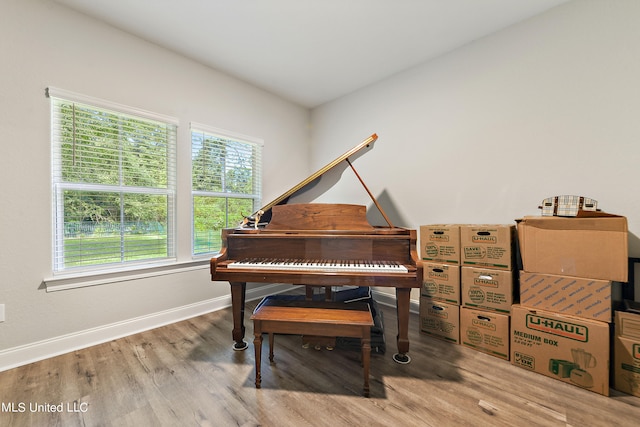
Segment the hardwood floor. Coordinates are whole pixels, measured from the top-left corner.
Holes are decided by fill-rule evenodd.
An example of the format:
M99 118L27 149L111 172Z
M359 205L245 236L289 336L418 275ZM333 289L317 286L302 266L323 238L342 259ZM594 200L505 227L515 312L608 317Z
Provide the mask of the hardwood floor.
M610 390L613 396L605 397L514 366L503 360L426 336L419 332L417 314L411 314L410 333L412 363L400 366L390 359L395 347L395 309L379 305L384 315L387 350L385 355L371 354L371 398L362 397L362 379L359 352L338 349L331 351L302 348L299 336L276 336L275 364L262 360L262 389L255 389L253 346L243 352L232 351L230 308L0 373L0 426L190 426L398 426L611 426L636 425L640 419L640 398ZM251 344L252 325L247 322L247 338Z

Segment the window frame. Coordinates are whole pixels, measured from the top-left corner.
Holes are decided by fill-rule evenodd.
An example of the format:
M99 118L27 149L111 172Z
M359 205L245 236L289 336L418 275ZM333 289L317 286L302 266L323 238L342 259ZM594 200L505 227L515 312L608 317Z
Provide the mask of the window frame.
M191 145L191 161L190 165L191 181L191 254L193 259L198 259L209 258L214 255L220 252L218 251L200 252L196 253L195 198L200 197L237 198L253 200L251 212L246 212L245 215L251 215L261 207L262 199L262 179L263 159L262 154L264 147L264 143L263 139L203 124L195 122L190 123L189 133ZM245 144L252 145L257 151L257 155L252 157L253 165L253 171L252 178L253 186L257 191L251 194L225 191L225 187L218 191L195 190L193 181L194 171L193 157L194 143L194 133L198 133L215 138L226 139ZM231 227L240 225L229 223L229 212L227 203L225 214L227 221L224 228Z
M175 264L177 260L177 184L178 174L177 153L179 120L176 118L113 102L56 88L48 87L45 94L50 99L50 118L51 122L50 137L52 157L51 161L52 217L52 270L54 277L84 277L106 273L143 270L153 266ZM75 183L65 182L62 178L63 169L59 135L55 135L58 119L54 104L59 101L81 104L97 110L123 115L139 120L161 123L171 128L167 153L167 179L166 188L125 186L121 183L114 185L94 183ZM167 257L156 257L138 260L67 267L64 266L64 201L60 199L65 191L71 189L81 191L121 192L119 194L142 194L167 196L167 231Z

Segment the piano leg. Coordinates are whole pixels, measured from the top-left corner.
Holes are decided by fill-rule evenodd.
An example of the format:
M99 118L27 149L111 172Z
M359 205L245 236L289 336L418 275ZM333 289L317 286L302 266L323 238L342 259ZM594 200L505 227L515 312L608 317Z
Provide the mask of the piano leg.
M231 288L232 307L233 319L233 325L232 336L234 341L233 350L240 351L244 350L249 346L244 340L245 332L244 319L244 315L246 291L246 282L230 282Z
M408 364L411 360L408 354L409 348L409 341L408 337L409 321L410 297L411 288L396 288L397 322L398 333L397 338L397 343L398 353L393 355L393 360L398 363L403 364Z

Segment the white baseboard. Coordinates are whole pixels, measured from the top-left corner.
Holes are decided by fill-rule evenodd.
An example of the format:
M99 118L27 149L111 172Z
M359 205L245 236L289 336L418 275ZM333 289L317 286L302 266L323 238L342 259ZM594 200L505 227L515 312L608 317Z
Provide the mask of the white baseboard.
M222 309L231 306L231 295L220 297L156 313L81 331L36 342L0 351L0 372L59 355L106 342L119 338L173 323ZM274 284L262 286L247 290L246 298L248 301L258 299L270 294L280 293L292 289L291 285Z
M380 304L396 308L396 299L394 294L384 292L376 291L374 287L372 290L372 294L375 300ZM410 312L412 313L419 314L419 301L415 300L410 300Z

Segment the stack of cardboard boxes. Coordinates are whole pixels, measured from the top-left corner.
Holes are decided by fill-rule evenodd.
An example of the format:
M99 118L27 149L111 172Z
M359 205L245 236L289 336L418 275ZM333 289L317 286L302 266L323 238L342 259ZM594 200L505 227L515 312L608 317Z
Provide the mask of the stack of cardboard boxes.
M517 296L515 261L515 225L465 225L460 228L461 235L462 259L461 287L462 303L460 314L460 341L462 345L509 361L509 337L511 308Z
M616 390L640 396L640 303L627 311L614 311L619 302L620 286L628 281L628 231L626 217L596 212L583 217L527 217L517 221L517 240L514 226L448 224L424 225L420 227L420 253L424 273L420 299L420 328L423 333L508 360L515 365L603 395L608 396L610 373ZM614 344L613 365L610 360L612 341ZM517 263L521 258L523 271L519 271ZM520 257L516 256L516 248L520 248ZM615 335L611 335L615 319Z
M420 328L423 333L454 343L459 343L460 337L459 333L460 299L460 225L452 224L441 224L420 226L420 254L423 266L423 277L420 298Z
M518 222L517 230L523 268L520 274L520 303L512 307L511 344L511 364L608 396L609 392L610 332L613 315L614 283L627 281L628 267L627 223L625 217L603 214L587 217L526 217Z
M515 227L511 225L483 225L438 224L420 226L420 243L424 274L420 303L420 318L421 332L456 343L508 360L509 356L509 316L517 291L515 287Z

